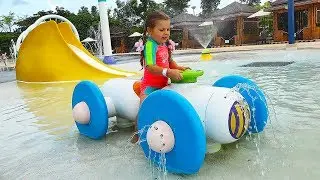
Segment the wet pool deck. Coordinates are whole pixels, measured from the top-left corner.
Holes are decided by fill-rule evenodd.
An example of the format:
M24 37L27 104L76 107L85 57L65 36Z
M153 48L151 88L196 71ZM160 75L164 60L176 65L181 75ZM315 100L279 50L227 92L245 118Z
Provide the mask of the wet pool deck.
M211 53L226 52L244 51L261 50L288 50L307 49L320 49L320 41L315 41L317 42L301 42L293 44L274 44L254 45L247 45L237 46L227 47L223 47L207 48L209 49ZM177 50L176 49L175 54L179 54L187 52L201 53L202 49L189 49L185 50Z
M308 49L320 49L320 39L319 41L311 42L298 42L294 44L282 43L284 44L274 44L254 45L247 45L237 46L221 47L207 48L209 49L211 53L228 52L246 51L263 50L287 50ZM175 49L174 54L197 54L201 53L203 49L184 49L182 50L176 50ZM117 56L126 56L131 55L133 56L141 54L135 52L133 53L129 53L117 54Z
M310 49L320 49L320 39L319 41L311 42L298 42L294 44L289 44L285 43L281 44L274 44L254 45L247 45L237 46L223 47L207 48L209 49L211 53L228 52L246 51L265 50L289 50ZM175 56L176 55L193 54L199 54L201 53L203 49L186 49L182 50L178 50L174 51ZM11 61L13 62L8 61L6 67L3 62L0 62L0 72L3 71L7 71L14 70L15 68L15 62ZM133 52L135 53L130 53L116 54L116 56L138 56L141 54L139 53Z

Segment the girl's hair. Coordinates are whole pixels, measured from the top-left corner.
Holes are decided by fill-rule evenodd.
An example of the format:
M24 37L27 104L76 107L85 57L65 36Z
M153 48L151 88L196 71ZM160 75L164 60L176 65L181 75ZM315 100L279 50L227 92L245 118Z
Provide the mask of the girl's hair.
M170 17L168 15L161 11L155 11L153 12L147 16L147 18L145 22L144 31L142 38L143 42L143 45L145 45L147 38L147 28L154 28L156 25L156 21L161 20L170 20ZM140 56L140 63L143 69L144 54L144 50L142 50ZM168 48L169 56L170 60L171 58L171 50ZM166 42L167 48L168 46L168 42L167 44Z

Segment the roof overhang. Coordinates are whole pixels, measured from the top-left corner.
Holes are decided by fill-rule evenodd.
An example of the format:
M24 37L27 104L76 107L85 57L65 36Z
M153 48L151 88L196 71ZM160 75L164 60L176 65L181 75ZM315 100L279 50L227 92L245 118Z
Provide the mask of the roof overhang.
M272 7L266 9L266 11L272 11L283 10L287 10L288 6L287 3L283 3L285 4L276 5ZM316 3L320 3L320 0L311 0L313 1L309 1L295 2L294 5L295 7L299 6L308 5Z
M172 27L175 28L180 28L190 26L197 26L201 24L202 23L204 22L182 22L178 23L172 24Z
M247 17L253 14L251 13L247 13L241 12L243 13L232 14L217 16L212 18L213 21L218 21L229 20L239 17Z

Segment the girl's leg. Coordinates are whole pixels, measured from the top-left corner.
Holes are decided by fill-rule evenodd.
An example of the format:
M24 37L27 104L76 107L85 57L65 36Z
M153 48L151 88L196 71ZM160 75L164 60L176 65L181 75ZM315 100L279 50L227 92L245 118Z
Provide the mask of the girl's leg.
M142 103L147 96L148 95L142 94L140 97L140 105L139 105L140 107Z
M140 97L140 103L139 107L140 109L141 105L148 95L157 90L158 90L158 88L148 87L143 87L145 88L141 88ZM135 130L134 130L135 132L131 140L132 143L136 143L139 139L137 124L137 120L138 120L136 117L135 126Z
M136 143L139 139L138 133L137 122L137 118L136 118L134 126L134 134L131 140L131 143ZM140 102L139 109L141 105L144 100L147 96L147 94L146 96L143 92L140 96Z

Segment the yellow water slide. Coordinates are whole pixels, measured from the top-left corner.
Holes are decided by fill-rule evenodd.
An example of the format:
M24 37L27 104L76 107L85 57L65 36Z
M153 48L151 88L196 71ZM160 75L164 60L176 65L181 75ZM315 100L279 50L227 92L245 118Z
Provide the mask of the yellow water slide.
M27 82L49 82L64 81L87 80L92 80L107 79L119 77L126 77L136 75L136 72L130 72L118 69L114 67L107 65L87 51L76 37L68 23L64 22L58 24L54 21L49 21L42 23L29 32L21 44L18 55L16 66L16 76L17 80Z

